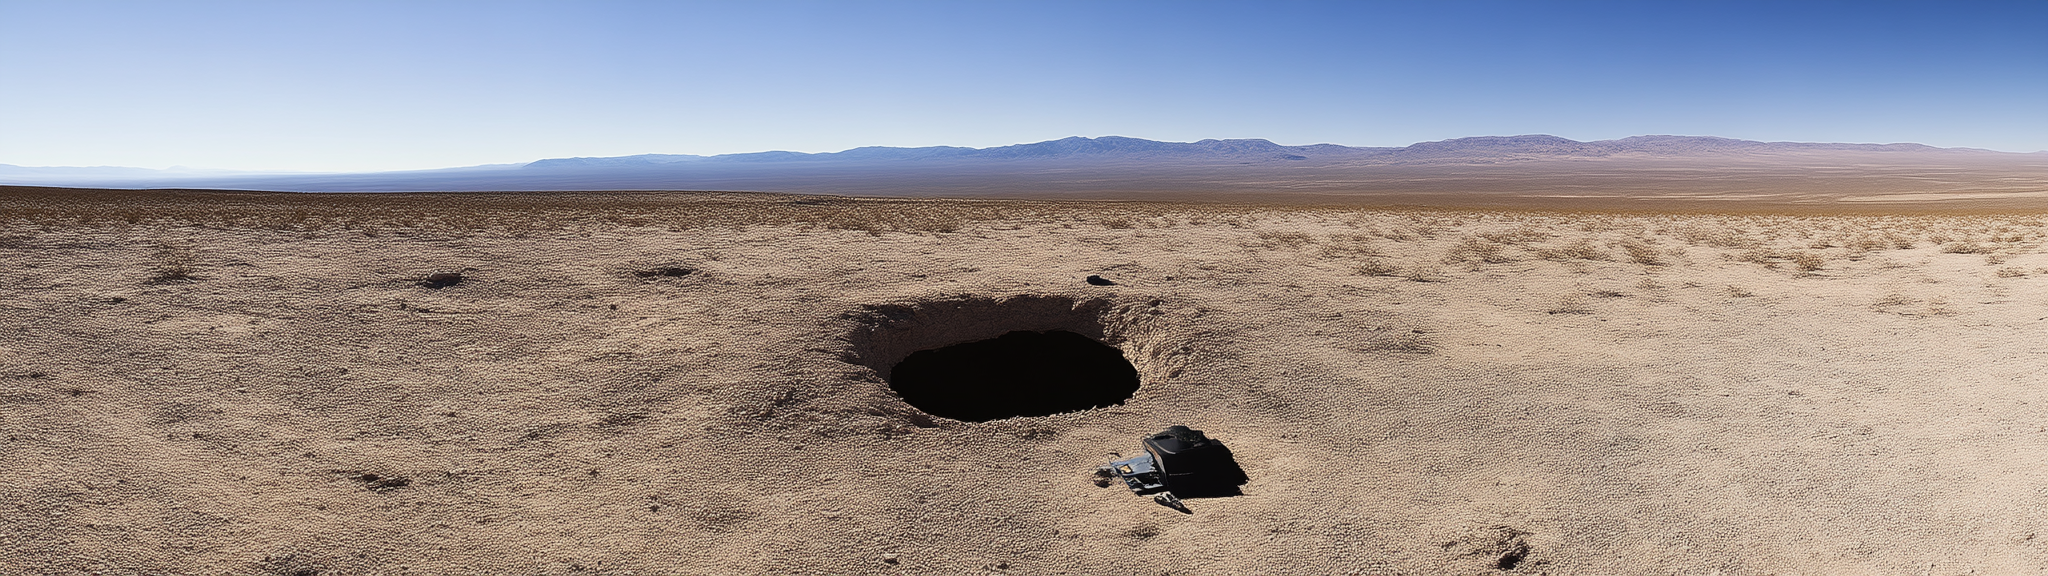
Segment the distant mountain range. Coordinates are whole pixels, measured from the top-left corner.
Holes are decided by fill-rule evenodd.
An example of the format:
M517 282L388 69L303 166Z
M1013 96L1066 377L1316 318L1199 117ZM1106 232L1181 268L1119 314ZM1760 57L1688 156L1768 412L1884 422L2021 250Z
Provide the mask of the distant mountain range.
M1461 163L1549 157L1608 157L1633 154L1671 156L1718 154L1756 154L1828 151L1907 152L1988 152L1975 149L1940 149L1917 144L1857 144L1771 143L1711 137L1641 136L1609 141L1582 142L1546 135L1477 137L1421 143L1405 147L1351 147L1329 144L1282 146L1263 139L1203 140L1191 143L1165 142L1115 136L1096 138L1073 137L1051 141L990 148L938 147L901 148L889 147L863 147L840 152L811 154L781 151L710 156L652 154L620 157L547 159L524 165L530 169L645 166L687 163L879 162L992 160L1095 159L1189 161L1262 161L1363 160L1381 163Z
M1763 142L1699 136L1645 136L1586 142L1545 135L1461 138L1399 147L1287 146L1260 139L1165 142L1123 137L1072 138L1000 147L866 147L831 153L765 152L708 156L651 154L619 157L546 159L527 163L416 171L334 174L275 174L99 168L34 168L0 165L0 184L116 188L203 188L317 192L644 190L715 190L899 196L1141 199L1412 200L1436 204L1452 196L1480 204L1516 197L1750 199L1762 202L1881 202L1910 195L1990 195L2009 200L2048 197L2048 153L2011 153L1918 145Z

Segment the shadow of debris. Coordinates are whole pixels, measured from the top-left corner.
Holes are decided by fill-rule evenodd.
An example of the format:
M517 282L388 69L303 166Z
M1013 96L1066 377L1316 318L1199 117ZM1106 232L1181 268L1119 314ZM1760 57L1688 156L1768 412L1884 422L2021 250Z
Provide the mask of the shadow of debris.
M1232 497L1243 495L1241 487L1248 482L1248 476L1235 459L1233 452L1219 441L1208 438L1209 446L1200 460L1179 463L1177 468L1169 469L1167 480L1168 490L1177 497L1187 499ZM1183 469L1189 470L1185 475L1179 472Z

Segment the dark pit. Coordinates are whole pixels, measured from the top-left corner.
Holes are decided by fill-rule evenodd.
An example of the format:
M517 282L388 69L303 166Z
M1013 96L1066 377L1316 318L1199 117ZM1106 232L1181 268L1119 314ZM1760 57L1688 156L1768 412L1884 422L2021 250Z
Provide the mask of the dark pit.
M633 274L642 278L679 277L687 276L696 272L697 270L693 268L674 266L666 266L636 271Z
M1043 332L1015 331L990 339L914 352L891 369L890 386L904 401L929 414L970 422L983 422L1013 417L1042 416L1119 404L1131 398L1140 385L1138 372L1119 349L1073 332L1055 330Z

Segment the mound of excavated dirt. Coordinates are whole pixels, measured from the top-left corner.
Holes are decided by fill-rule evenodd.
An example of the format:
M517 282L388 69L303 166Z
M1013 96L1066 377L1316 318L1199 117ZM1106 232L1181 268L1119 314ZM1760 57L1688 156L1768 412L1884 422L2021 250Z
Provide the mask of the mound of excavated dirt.
M2048 390L2039 382L2048 357L2048 227L2037 215L1903 216L1596 214L1114 204L898 202L744 196L622 195L589 202L560 195L337 197L173 194L0 203L0 507L0 573L205 574L622 573L1097 574L1222 573L2041 573L2048 564ZM1140 436L1182 423L1225 442L1250 479L1238 497L1188 499L1189 515L1092 481L1095 466L1138 453ZM446 289L422 289L422 273L470 270ZM958 390L1005 386L994 402Z

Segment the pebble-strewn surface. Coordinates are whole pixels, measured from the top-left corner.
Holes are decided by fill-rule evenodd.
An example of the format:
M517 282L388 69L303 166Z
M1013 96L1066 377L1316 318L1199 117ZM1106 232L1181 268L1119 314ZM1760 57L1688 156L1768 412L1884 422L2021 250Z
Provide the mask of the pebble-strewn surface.
M2044 573L2048 560L2048 228L2032 215L1817 216L1612 214L1071 204L825 201L745 195L674 204L628 195L591 206L529 210L466 196L458 218L433 208L238 197L216 212L184 204L31 208L0 202L0 574L799 574L1890 573ZM912 352L1026 329L1076 331L1122 348L1143 384L1123 406L970 424L927 416L890 393L885 369ZM1169 424L1187 424L1227 443L1250 478L1241 497L1189 499L1190 515L1093 482L1089 472Z

